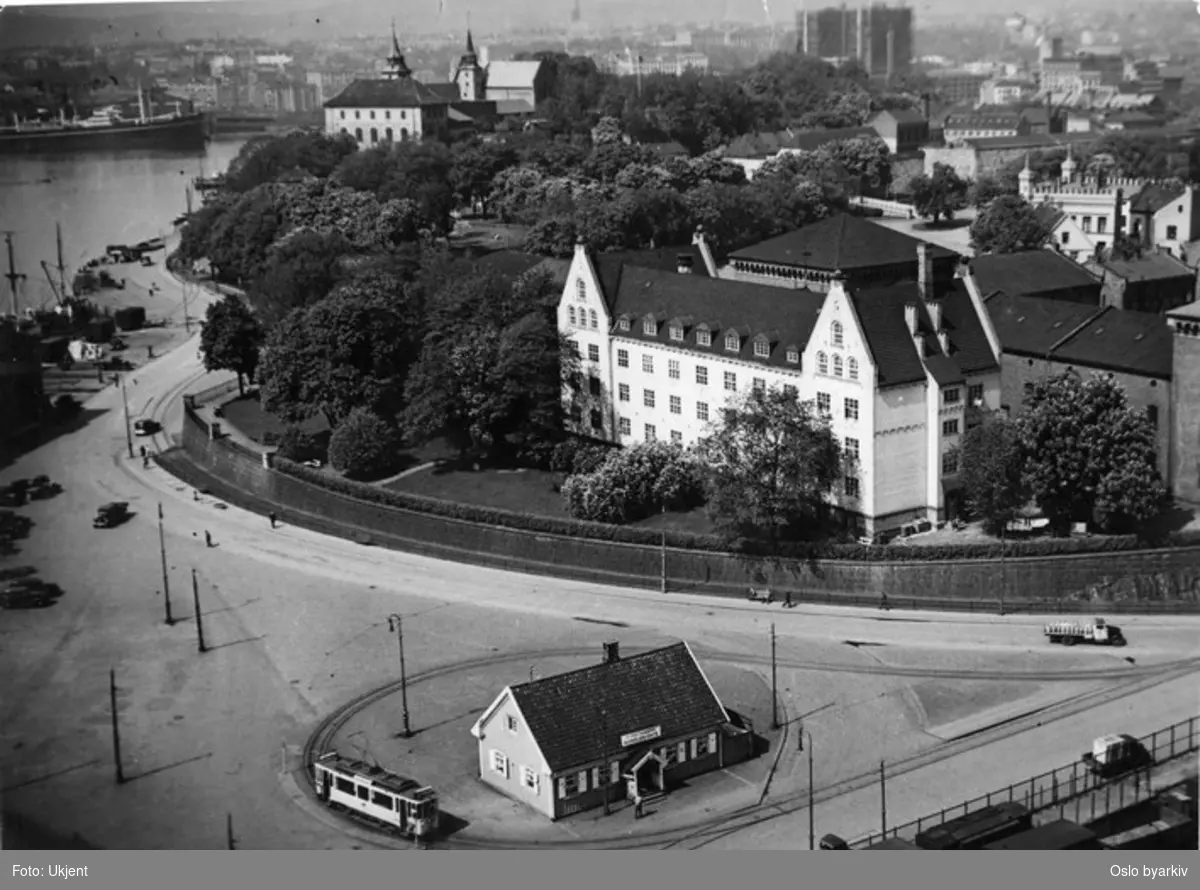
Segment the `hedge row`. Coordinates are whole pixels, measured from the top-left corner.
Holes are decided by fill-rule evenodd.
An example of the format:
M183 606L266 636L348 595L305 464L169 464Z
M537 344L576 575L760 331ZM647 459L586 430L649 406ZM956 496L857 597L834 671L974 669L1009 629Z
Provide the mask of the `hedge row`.
M1200 531L1169 534L1151 542L1134 535L1079 538L1054 538L996 543L919 546L900 544L869 546L857 544L788 542L781 547L779 557L804 560L821 559L860 562L903 562L975 560L1132 551L1200 545ZM407 511L531 532L658 547L665 536L658 530L535 515L442 500L386 489L337 477L287 460L276 454L274 465L279 472L342 495ZM668 530L665 535L666 544L675 549L728 553L731 546L719 537ZM750 542L737 551L748 556L769 556L766 546Z

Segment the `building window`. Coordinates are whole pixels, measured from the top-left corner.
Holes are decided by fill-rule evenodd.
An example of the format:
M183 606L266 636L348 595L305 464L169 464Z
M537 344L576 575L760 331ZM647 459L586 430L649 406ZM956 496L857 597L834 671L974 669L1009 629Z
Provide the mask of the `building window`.
M684 338L683 326L676 324L670 325L669 336L672 341L682 341Z
M709 419L709 407L707 403L703 402L697 402L697 419L707 422Z
M708 385L708 375L706 366L697 365L695 375L696 383L699 385Z
M724 372L724 389L727 391L736 391L736 374L733 372Z
M1070 235L1070 231L1062 231L1060 238L1062 244L1065 245L1069 244Z
M652 355L642 355L642 369L644 373L651 374L654 372L653 359Z
M752 379L752 386L754 391L759 392L765 391L766 387L766 381L762 378L756 377Z
M355 119L361 119L361 112L357 110L355 112Z
M644 391L644 406L650 408L655 408L655 392L648 389Z
M854 438L846 438L844 448L846 457L853 461L858 460L860 455L860 443L858 439Z
M652 442L656 441L656 427L652 424L646 424L644 428L644 437L646 442Z
M681 375L680 370L680 364L679 360L670 359L672 360L668 360L668 373L669 379L680 379Z
M1099 217L1097 220L1097 224L1096 229L1098 234L1102 234L1106 232L1107 226L1107 218L1103 217Z
M623 384L618 384L618 395L619 401L626 402L630 401L630 389L628 384L621 383Z
M1146 407L1146 417L1151 426L1157 431L1158 426L1158 406L1151 405Z
M679 431L671 431L670 435L672 443L677 444L682 444L682 433Z
M631 422L629 418L621 417L618 424L619 432L622 436L627 436L631 435Z
M943 398L945 404L957 404L960 402L961 394L959 388L954 387L945 390Z
M789 384L783 384L783 392L786 397L790 399L796 399L798 396L798 390L796 386Z
M1032 397L1035 389L1033 383L1024 383L1024 396L1026 400Z
M384 116L386 120L390 120L390 110L386 110L384 113Z
M968 401L971 406L981 406L983 401L984 391L984 387L981 383L968 386Z
M788 349L786 353L786 361L791 364L798 364L800 359L799 351L795 349Z
M529 789L536 790L538 785L537 775L530 767L522 767L522 785Z
M958 456L956 452L950 452L943 455L942 460L942 471L943 475L948 475L956 473L958 469Z
M754 348L754 353L757 358L769 358L770 352L770 348L769 344L766 340L760 339L755 341Z
M630 320L624 317L619 320L618 326L619 330L628 332L630 329Z
M711 346L711 332L706 329L701 329L696 332L697 345L707 347Z
M852 380L857 380L859 376L858 362L856 358L850 357L847 361L848 378Z
M849 476L844 478L844 492L846 497L851 498L858 498L860 495L860 482L857 477Z
M516 733L518 729L518 722L516 717L512 715L506 715L505 725L507 730L511 733Z
M831 414L831 396L827 393L817 393L817 403L818 411L821 416L829 417Z
M857 399L846 398L844 404L844 414L846 419L855 420L859 419L859 403Z
M343 109L340 113L340 117L344 120L346 117L346 113Z
M576 357L580 357L580 350L579 345L577 341L571 340L569 346L571 353Z
M1091 216L1083 216L1081 225L1082 229L1085 233L1090 233L1092 228L1091 224L1092 220Z
M578 302L586 302L587 298L587 291L585 283L582 278L576 280L576 297Z
M570 419L572 423L577 424L581 422L582 416L582 408L578 405L572 405L570 409Z
M740 349L740 344L738 334L731 332L725 336L725 347L727 351L734 352L738 352Z
M595 376L589 376L589 391L591 396L601 396L601 379Z
M627 349L618 349L617 354L618 367L623 368L629 368L629 354Z
M671 414L681 414L681 397L673 395L669 397L669 409Z
M591 409L590 416L591 426L593 430L603 430L603 425L602 412L598 409Z
M942 432L943 436L951 436L959 434L959 421L955 419L943 421L942 428Z
M500 750L491 750L491 767L494 772L507 776L508 772L508 764L506 756Z
M843 326L840 321L834 320L831 326L831 345L835 348L843 348Z
M829 369L828 364L828 356L823 352L819 352L817 356L817 369L819 374L828 374Z
M363 131L361 127L355 129L355 138L357 142L362 142L363 138Z
M594 362L598 362L600 358L599 346L596 344L588 344L588 360Z
M843 376L843 361L840 355L833 355L833 371L834 375L839 377Z
M575 308L573 305L568 307L568 317L569 325L574 326L576 325L576 317Z
M1177 240L1177 236L1178 232L1177 227L1173 225L1168 225L1166 228L1166 236L1167 240Z
M579 793L579 777L577 773L559 778L558 783L559 798L563 799L574 796Z
M590 322L590 327L593 329L598 329L598 320L597 313L593 310L589 310Z
M657 332L657 322L652 318L645 318L643 324L643 333L648 336L655 336Z

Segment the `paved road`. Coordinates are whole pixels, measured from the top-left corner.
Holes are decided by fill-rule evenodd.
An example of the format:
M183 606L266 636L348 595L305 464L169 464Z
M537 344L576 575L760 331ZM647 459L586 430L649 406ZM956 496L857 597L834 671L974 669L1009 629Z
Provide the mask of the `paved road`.
M8 681L0 711L5 808L105 847L183 849L225 846L225 815L231 812L239 845L250 848L337 848L370 844L295 805L279 778L286 745L299 745L320 716L357 694L394 678L394 640L385 629L388 612L406 615L408 665L414 671L500 652L595 646L614 635L632 647L685 637L701 650L741 655L762 669L770 622L776 625L788 715L823 710L807 724L823 745L822 776L847 776L935 743L938 722L960 733L1029 709L1018 691L1042 704L1114 683L1114 678L1200 654L1197 618L1130 617L1122 621L1133 643L1127 650L1049 650L1042 645L1038 618L866 612L817 606L783 610L744 602L639 591L531 577L373 549L289 527L271 531L265 519L200 499L163 472L127 458L119 389L96 395L88 407L105 411L84 429L49 443L4 472L4 479L47 472L66 486L60 497L24 508L37 525L12 564L33 564L68 593L49 611L0 613L0 667ZM940 803L1063 763L1101 731L1150 729L1197 710L1194 677L1190 687L1177 684L1120 701L1092 714L952 759L888 790L894 822L917 817ZM223 380L202 374L193 341L135 374L128 387L131 414L160 413L170 432L181 423L180 395ZM875 809L850 797L822 806L822 826L853 836L875 828ZM125 770L134 779L118 787L113 780L107 685L109 668L116 669ZM742 846L793 846L804 814L790 815L724 843ZM137 515L121 528L97 532L89 524L98 503L128 500ZM184 620L166 627L156 512L161 501L173 615ZM210 653L197 654L191 604L191 569L196 569ZM804 787L804 770L787 754L773 793L791 794ZM206 529L218 546L204 548Z

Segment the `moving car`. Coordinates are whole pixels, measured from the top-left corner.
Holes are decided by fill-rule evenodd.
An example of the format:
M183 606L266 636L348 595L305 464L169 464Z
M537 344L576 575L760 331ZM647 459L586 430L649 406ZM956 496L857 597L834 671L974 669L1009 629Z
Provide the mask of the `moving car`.
M142 419L135 422L134 427L135 434L139 436L148 436L153 435L161 429L161 424L154 420L150 419Z
M1139 740L1128 734L1112 734L1095 738L1093 745L1093 750L1082 755L1080 760L1099 778L1111 778L1154 764L1154 758Z
M98 529L111 528L119 524L129 517L128 502L111 502L100 507L93 522L93 527Z

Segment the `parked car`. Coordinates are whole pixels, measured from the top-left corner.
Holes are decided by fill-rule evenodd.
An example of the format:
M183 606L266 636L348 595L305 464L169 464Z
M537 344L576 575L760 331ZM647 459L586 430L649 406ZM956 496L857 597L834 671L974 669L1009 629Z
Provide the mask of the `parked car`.
M20 609L43 608L50 606L64 593L58 585L35 578L26 578L8 582L0 588L0 608L9 609Z
M1111 734L1095 738L1092 751L1083 753L1080 759L1091 772L1101 778L1108 779L1154 764L1154 757L1138 739L1128 734Z
M142 419L135 422L134 427L134 431L137 436L146 436L153 435L161 430L161 424L154 420L150 419Z
M29 496L31 500L42 500L51 498L63 491L62 486L54 482L43 476L37 478L45 481L39 482L35 481L36 484L29 489Z
M100 529L114 527L127 519L129 515L128 502L111 502L100 507L93 522L93 527Z
M0 507L23 507L27 502L27 495L25 489L16 489L11 486L7 486L0 490Z

